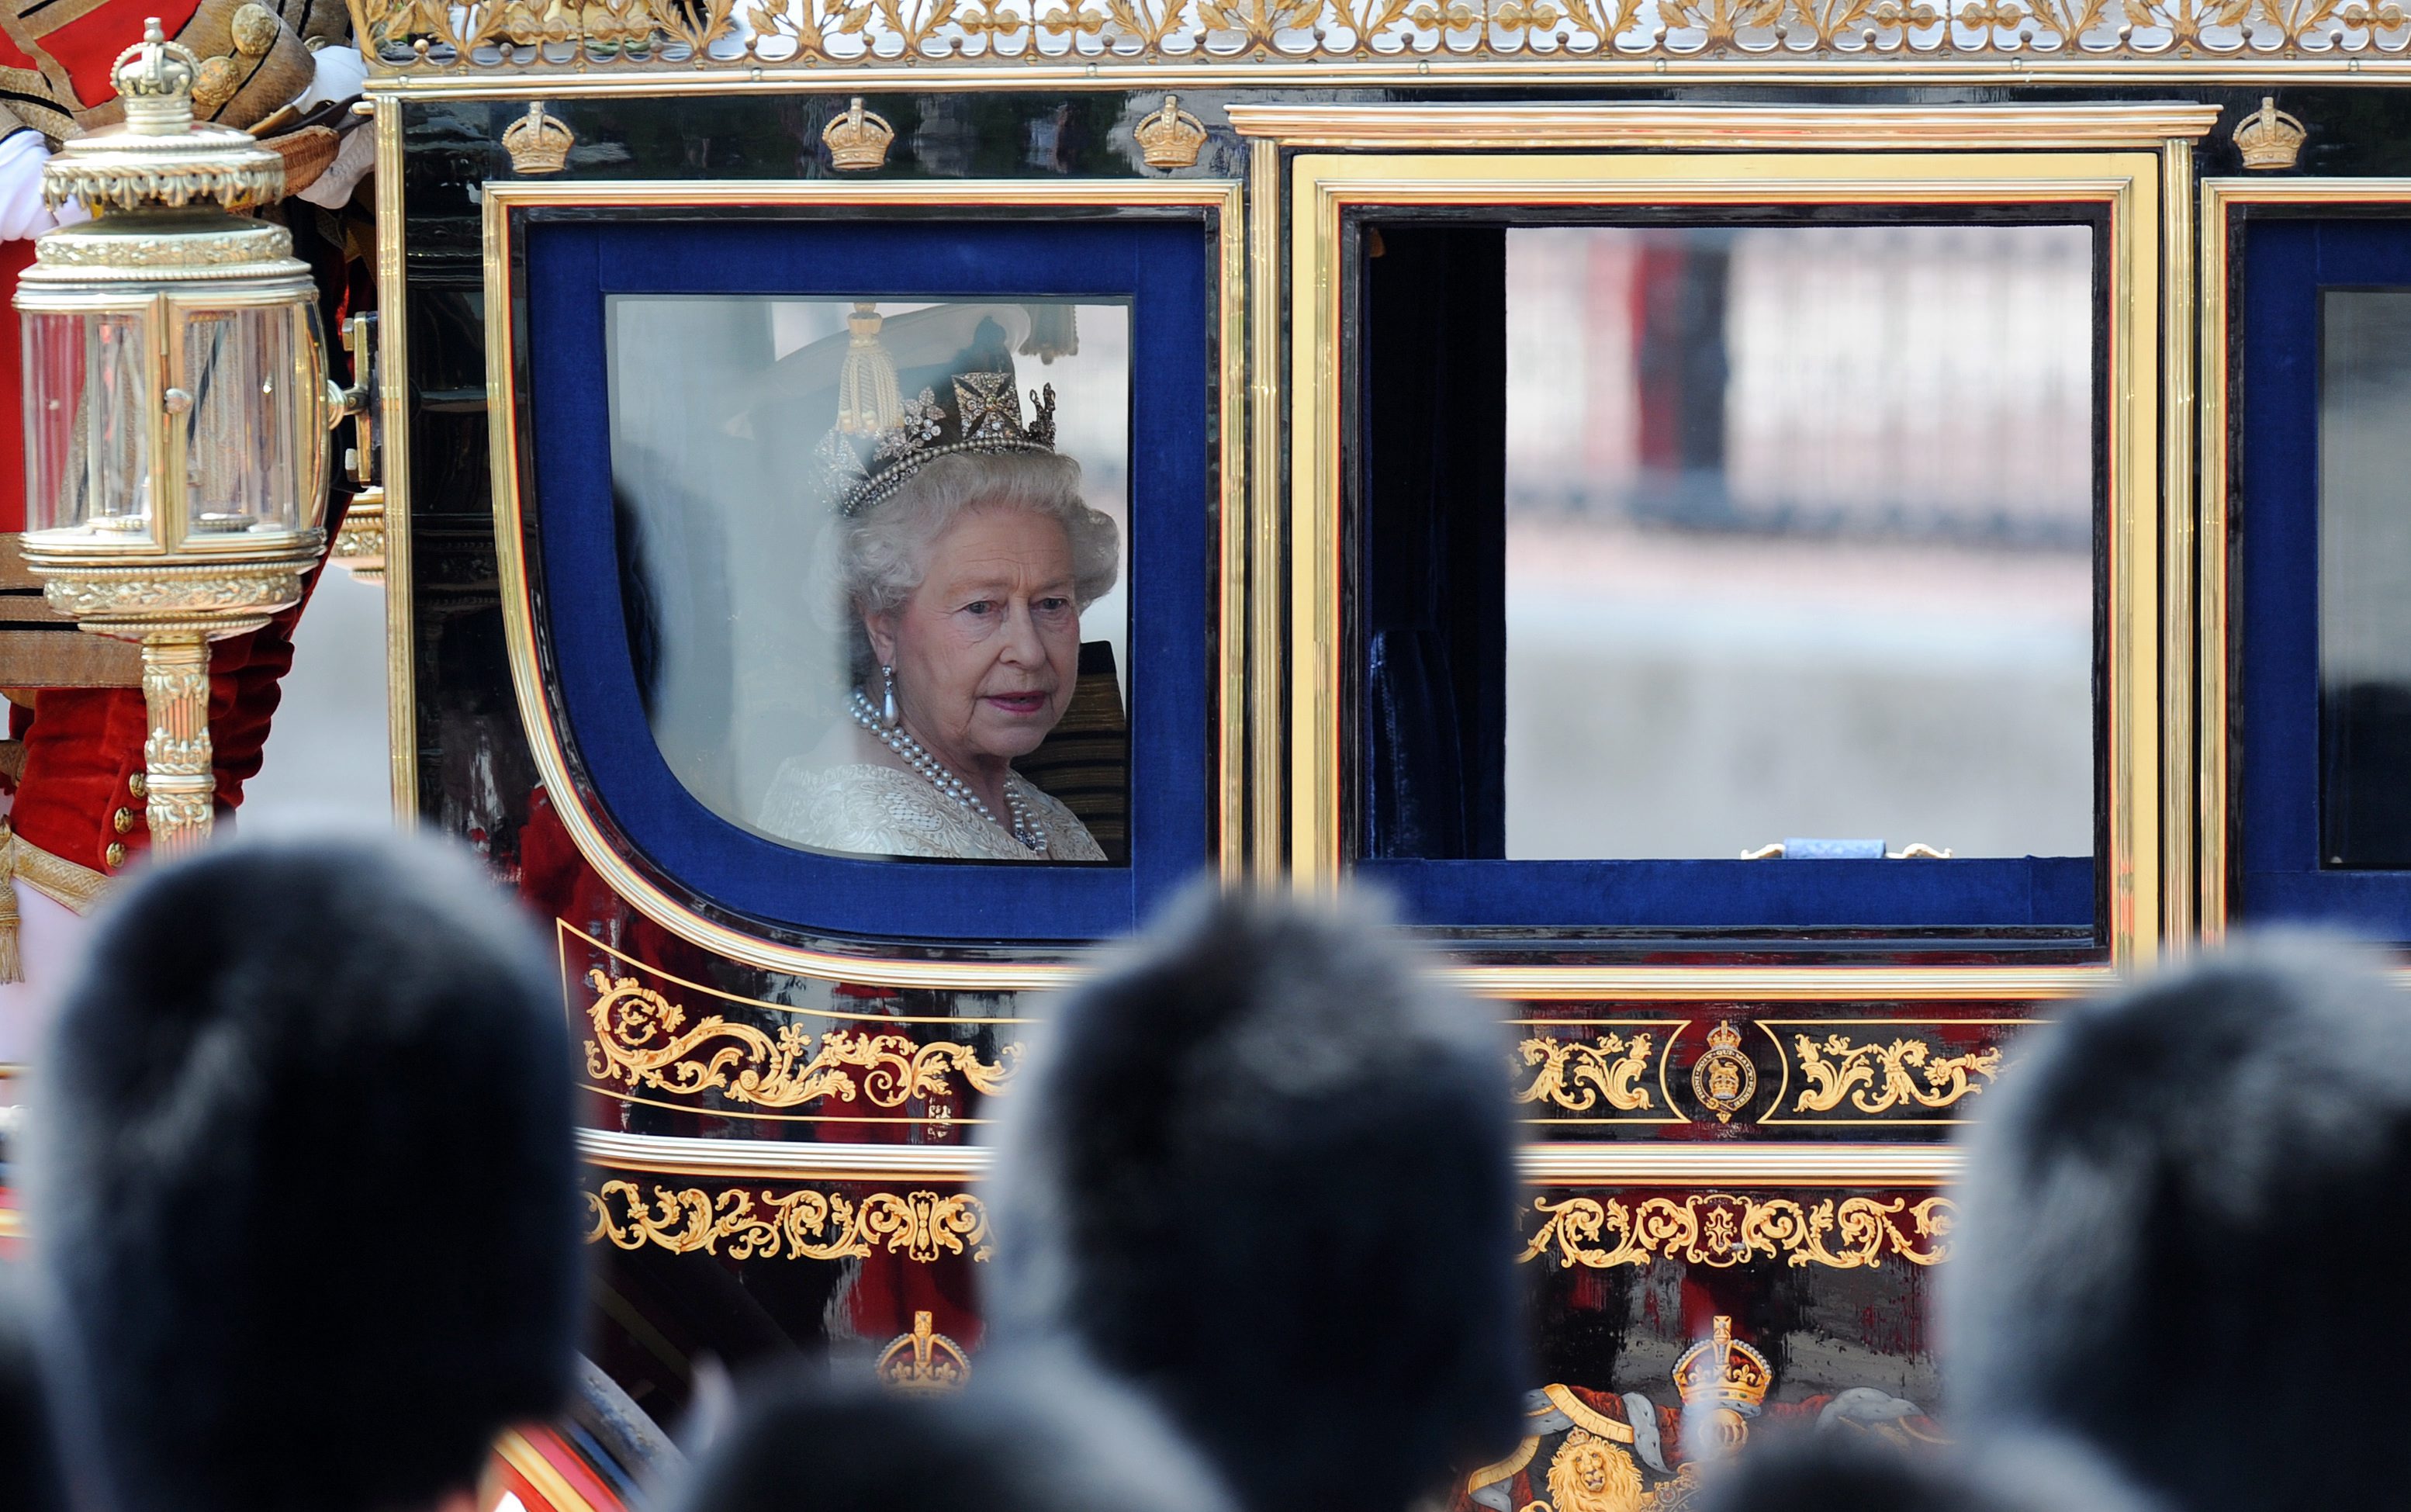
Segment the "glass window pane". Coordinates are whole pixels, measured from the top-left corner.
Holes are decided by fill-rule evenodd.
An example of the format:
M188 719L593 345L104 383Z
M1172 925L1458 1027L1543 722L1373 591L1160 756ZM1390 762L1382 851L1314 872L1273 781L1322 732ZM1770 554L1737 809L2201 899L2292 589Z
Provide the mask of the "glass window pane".
M1511 859L1727 859L1788 837L1923 843L1963 857L2089 856L2095 835L2095 331L2093 230L2081 225L1738 228L1519 228L1507 230L1506 853Z
M142 318L129 314L28 313L22 320L27 406L27 526L34 530L89 527L135 536L146 528L150 501L149 415L154 403Z
M2411 439L2404 421L2411 410L2411 289L2331 289L2323 292L2319 412L2318 565L2322 787L2322 864L2331 867L2411 867L2411 601L2401 586L2411 572L2411 512L2403 507L2402 480L2411 470Z
M195 398L184 423L191 530L197 535L219 535L258 529L288 531L300 528L301 510L292 389L305 378L298 360L294 316L289 307L191 312L183 326L183 384Z

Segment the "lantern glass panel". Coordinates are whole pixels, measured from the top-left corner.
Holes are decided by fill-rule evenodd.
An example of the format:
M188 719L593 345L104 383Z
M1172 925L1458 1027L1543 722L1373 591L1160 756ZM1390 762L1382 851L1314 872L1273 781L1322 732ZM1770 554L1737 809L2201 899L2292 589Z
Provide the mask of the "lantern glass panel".
M188 537L198 540L247 533L289 533L303 529L299 407L315 401L304 389L305 364L300 360L295 316L289 305L189 312L183 322L183 384L194 401L184 418Z
M108 538L142 539L150 535L152 418L157 411L149 332L141 314L130 312L56 313L26 313L22 318L27 434L27 525L29 530L84 529Z

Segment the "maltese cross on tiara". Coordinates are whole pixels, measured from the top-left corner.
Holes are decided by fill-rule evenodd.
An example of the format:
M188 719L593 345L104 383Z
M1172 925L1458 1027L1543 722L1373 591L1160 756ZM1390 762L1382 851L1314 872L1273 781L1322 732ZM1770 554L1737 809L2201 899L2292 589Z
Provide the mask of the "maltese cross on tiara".
M825 492L836 513L856 519L895 491L919 468L941 457L959 454L1053 450L1056 435L1054 386L1030 392L1032 414L1026 425L1012 372L970 372L954 374L950 381L955 399L953 440L946 440L948 416L929 388L899 405L897 421L877 433L866 459L858 437L833 427L815 449Z

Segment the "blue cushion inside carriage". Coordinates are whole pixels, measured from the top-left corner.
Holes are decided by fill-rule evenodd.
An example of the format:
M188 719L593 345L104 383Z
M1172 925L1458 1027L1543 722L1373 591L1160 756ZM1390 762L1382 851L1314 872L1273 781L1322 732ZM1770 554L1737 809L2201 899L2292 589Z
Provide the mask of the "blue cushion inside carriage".
M2326 289L2411 287L2411 220L2286 217L2250 220L2243 232L2241 350L2235 381L2243 419L2232 526L2238 544L2234 658L2240 722L2235 780L2236 915L2258 921L2315 920L2337 923L2396 941L2411 940L2411 870L2321 867L2321 805L2330 800L2321 747L2320 549L2321 298Z
M801 217L621 221L533 219L526 235L527 361L533 465L523 512L548 695L572 763L600 813L653 868L722 910L795 929L906 938L1073 940L1120 933L1207 860L1211 691L1213 367L1207 228L1198 219L1122 215L1110 218L845 220ZM1133 407L1130 422L1130 864L1125 866L884 860L825 854L782 844L720 816L687 790L662 754L644 712L623 602L614 513L605 303L613 295L760 295L850 301L872 293L923 300L1095 299L1130 302Z

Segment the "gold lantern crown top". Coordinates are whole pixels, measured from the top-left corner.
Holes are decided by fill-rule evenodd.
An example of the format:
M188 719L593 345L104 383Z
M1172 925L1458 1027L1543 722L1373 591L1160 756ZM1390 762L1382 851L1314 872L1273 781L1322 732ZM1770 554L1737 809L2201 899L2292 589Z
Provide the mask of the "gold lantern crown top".
M2232 139L2247 169L2285 169L2294 168L2307 131L2299 119L2276 108L2272 96L2264 96L2259 109L2237 126Z
M146 20L144 39L121 54L112 68L112 81L125 108L124 123L69 139L43 169L43 200L51 210L78 198L96 216L114 211L180 210L196 201L214 201L228 212L241 211L279 198L284 189L284 159L239 129L193 120L193 94L203 68L192 51L167 38L156 17Z
M1773 1382L1773 1371L1763 1356L1752 1346L1732 1337L1732 1318L1722 1315L1715 1317L1711 1338L1696 1342L1679 1358L1673 1375L1683 1402L1727 1406L1746 1416L1756 1413Z
M196 54L183 45L166 38L158 18L147 19L143 40L121 52L111 69L112 83L124 107L125 121L130 130L142 135L166 136L183 133L192 124L192 94L201 67Z

